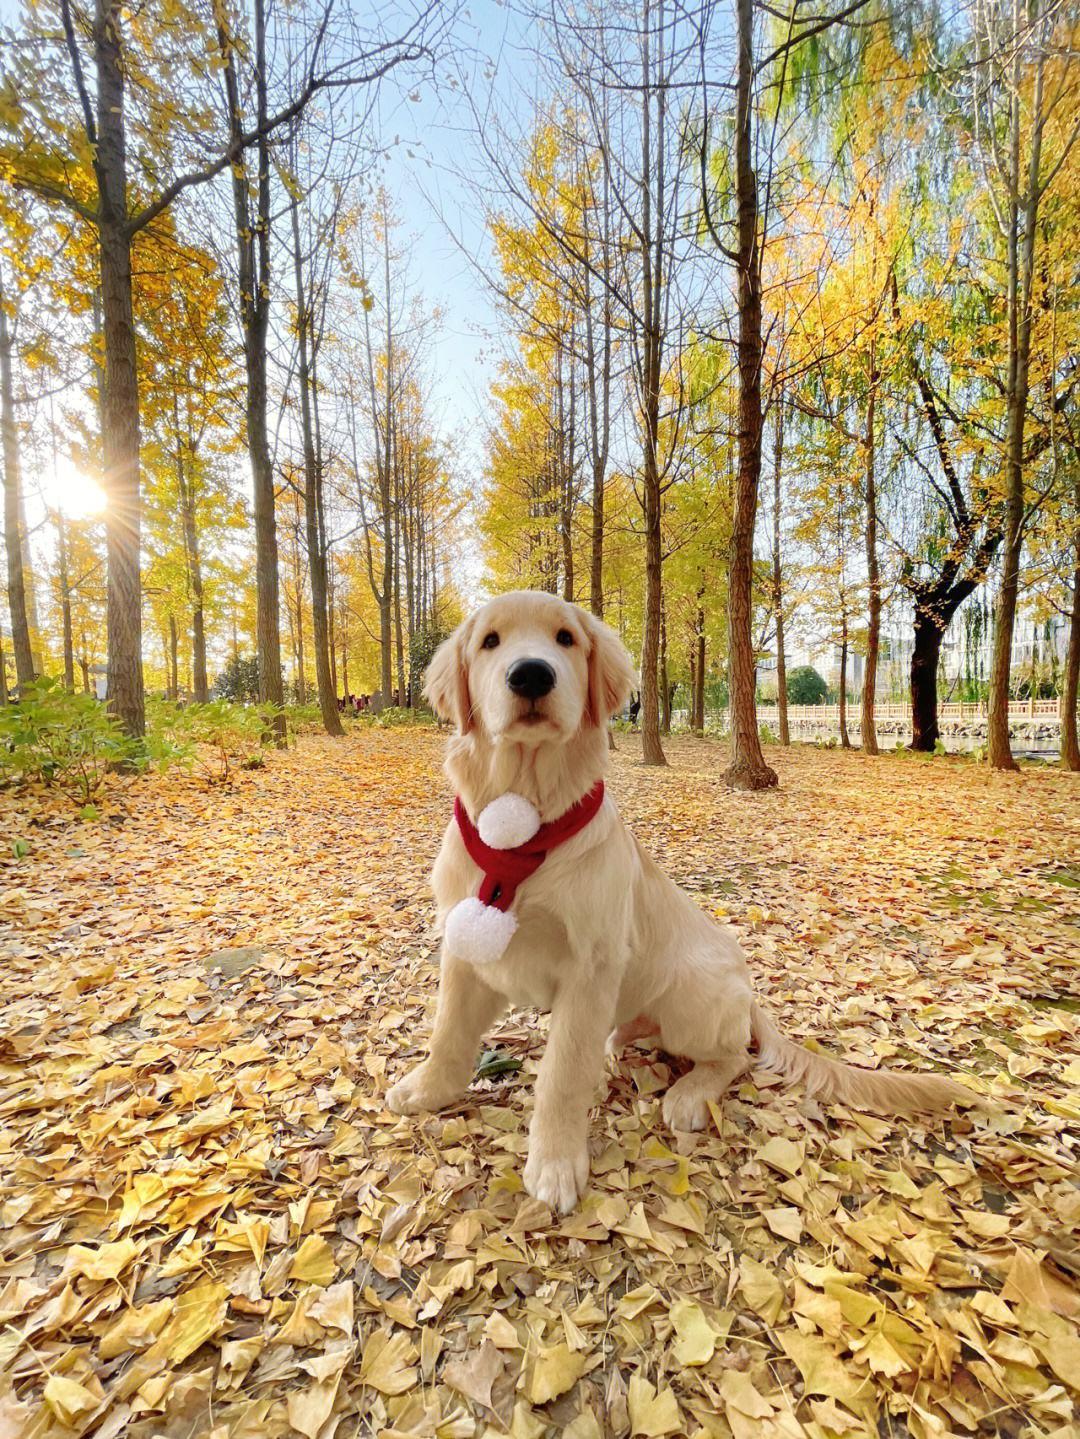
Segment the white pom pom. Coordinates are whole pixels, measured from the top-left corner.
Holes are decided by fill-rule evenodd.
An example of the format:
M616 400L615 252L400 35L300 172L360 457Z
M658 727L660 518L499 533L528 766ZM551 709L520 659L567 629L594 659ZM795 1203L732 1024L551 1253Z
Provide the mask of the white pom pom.
M489 847L501 850L513 849L533 838L541 826L540 815L532 804L524 797L513 792L508 792L487 805L478 817L477 826L481 838Z
M484 904L477 897L469 897L459 902L447 915L444 928L444 937L448 952L457 958L481 965L494 963L503 956L517 928L515 915Z

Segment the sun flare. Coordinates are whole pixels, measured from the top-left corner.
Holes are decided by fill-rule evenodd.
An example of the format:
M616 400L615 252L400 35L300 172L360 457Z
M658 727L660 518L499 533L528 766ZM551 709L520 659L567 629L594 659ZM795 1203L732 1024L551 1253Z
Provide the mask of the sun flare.
M107 497L100 483L80 469L69 457L59 457L52 473L46 478L44 486L47 502L50 506L58 509L69 519L84 519L99 515L106 507Z

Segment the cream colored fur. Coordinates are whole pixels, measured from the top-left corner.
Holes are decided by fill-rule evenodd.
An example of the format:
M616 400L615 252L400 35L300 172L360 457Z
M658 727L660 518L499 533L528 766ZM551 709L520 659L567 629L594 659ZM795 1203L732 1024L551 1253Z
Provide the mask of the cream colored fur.
M387 1105L402 1115L441 1108L458 1101L471 1079L483 1034L507 1007L534 1006L551 1012L550 1033L539 1071L524 1180L527 1192L563 1213L575 1206L588 1178L588 1114L601 1074L605 1049L654 1033L665 1050L695 1062L662 1101L664 1118L675 1129L700 1129L708 1122L709 1107L749 1065L751 1041L759 1046L759 1061L826 1099L897 1112L943 1109L976 1097L952 1081L934 1077L883 1075L832 1061L788 1041L753 1000L746 959L734 934L705 915L642 851L607 796L599 815L582 832L550 853L540 870L523 885L514 904L519 926L503 958L481 970L444 948L434 1028L428 1058L389 1091ZM511 790L527 797L547 822L558 817L589 790L607 766L607 719L624 704L634 679L631 661L617 636L587 613L550 595L519 591L493 600L458 629L433 658L425 685L433 706L458 727L447 751L445 770L473 820L490 801ZM451 820L431 876L440 925L449 909L478 889L480 876ZM509 692L505 673L514 659L543 658L556 670L557 682L550 695L532 705ZM562 629L574 639L569 647L557 641ZM483 647L487 635L498 635L497 647Z

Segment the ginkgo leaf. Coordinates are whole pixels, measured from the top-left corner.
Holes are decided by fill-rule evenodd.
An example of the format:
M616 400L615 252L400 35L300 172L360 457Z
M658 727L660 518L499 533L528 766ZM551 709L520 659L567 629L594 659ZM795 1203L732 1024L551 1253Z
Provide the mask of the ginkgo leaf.
M504 1358L490 1340L486 1340L479 1348L469 1354L448 1362L443 1371L443 1378L449 1387L480 1405L490 1408L492 1386L503 1370Z
M484 1334L498 1349L511 1350L519 1349L521 1345L517 1332L506 1316L500 1311L495 1310L489 1315L484 1324Z
M43 1394L46 1404L62 1425L75 1426L83 1416L98 1408L100 1401L87 1387L72 1378L53 1374L45 1383Z
M360 1380L386 1395L395 1395L407 1392L416 1382L417 1371L413 1366L418 1352L406 1335L379 1328L363 1344L359 1374Z
M586 1356L573 1352L564 1342L547 1347L541 1347L532 1361L526 1389L527 1396L533 1405L544 1404L564 1393L573 1386L584 1371Z
M803 1230L802 1221L798 1210L788 1206L767 1209L763 1211L763 1216L772 1232L796 1244L801 1241Z
M102 1336L98 1351L103 1359L113 1358L122 1354L146 1348L159 1333L168 1321L174 1310L173 1300L163 1299L157 1302L126 1310L112 1323Z
M704 1365L711 1359L716 1348L717 1336L699 1305L689 1300L678 1300L668 1311L677 1336L673 1351L677 1363L691 1367Z
M305 1439L317 1439L332 1411L340 1385L340 1376L333 1379L312 1384L303 1389L290 1392L287 1398L287 1408L289 1423Z
M178 1294L174 1302L172 1316L157 1341L173 1365L180 1364L223 1327L226 1318L227 1290L225 1284L206 1281Z
M679 1405L671 1388L666 1386L658 1390L641 1375L635 1374L630 1379L628 1389L628 1405L632 1436L641 1436L645 1439L659 1439L665 1435L679 1432L682 1425L682 1417Z
M869 1342L859 1351L873 1372L883 1374L891 1378L910 1369L911 1365L882 1333L873 1336Z
M778 1336L783 1349L794 1362L801 1373L806 1391L811 1394L834 1398L850 1405L867 1392L867 1382L858 1378L820 1338L792 1330L784 1330Z
M757 1152L757 1159L789 1176L795 1176L802 1166L804 1159L804 1146L796 1143L781 1135L774 1135Z
M321 1286L329 1285L337 1271L337 1266L333 1253L325 1239L321 1235L311 1234L302 1242L290 1268L290 1276L301 1281Z
M311 1320L326 1329L339 1331L347 1335L352 1335L354 1316L354 1287L351 1281L346 1280L336 1284L329 1285L311 1304L307 1312Z
M784 1302L784 1289L774 1273L750 1255L743 1255L739 1262L740 1287L749 1305L766 1323L775 1324L781 1313Z
M68 1252L66 1263L67 1271L91 1280L101 1281L117 1279L139 1252L139 1247L131 1238L124 1238L115 1242L103 1244L95 1248L82 1245L74 1245Z
M728 1369L722 1375L720 1383L720 1391L727 1406L742 1415L752 1419L759 1419L771 1416L773 1412L773 1406L762 1396L753 1383L749 1375L741 1371Z

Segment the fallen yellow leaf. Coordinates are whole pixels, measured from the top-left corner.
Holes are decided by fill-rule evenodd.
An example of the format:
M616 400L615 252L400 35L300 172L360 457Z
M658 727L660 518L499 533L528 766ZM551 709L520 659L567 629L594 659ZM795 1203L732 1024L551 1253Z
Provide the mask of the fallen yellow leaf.
M585 1364L585 1355L573 1352L564 1342L539 1350L531 1367L526 1392L531 1404L538 1405L546 1403L569 1390L582 1374Z
M324 1238L320 1235L312 1234L305 1239L297 1252L289 1271L290 1276L303 1282L323 1286L329 1285L337 1271L337 1267L332 1250Z

